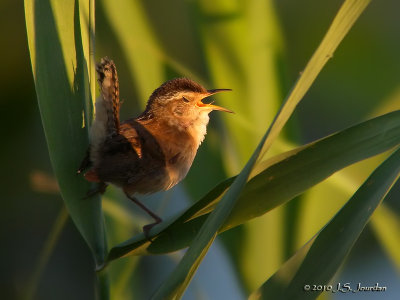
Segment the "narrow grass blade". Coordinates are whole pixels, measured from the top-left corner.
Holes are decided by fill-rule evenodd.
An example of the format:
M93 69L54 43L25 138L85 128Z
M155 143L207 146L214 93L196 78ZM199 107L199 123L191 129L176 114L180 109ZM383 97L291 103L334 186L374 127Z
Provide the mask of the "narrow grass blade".
M71 217L92 251L97 265L101 265L104 261L106 250L105 233L100 198L94 197L83 199L90 188L89 183L76 173L81 161L85 155L88 143L88 124L91 118L91 96L88 76L89 72L88 60L89 56L89 30L84 30L88 25L89 2L72 0L62 1L51 0L39 1L25 0L25 12L28 37L28 42L37 96L52 165L60 187L60 191Z
M377 168L346 204L324 228L300 251L258 290L251 295L250 299L315 299L322 291L308 291L303 288L307 285L326 285L336 272L358 238L373 213L399 176L400 170L400 148Z
M263 163L264 170L250 180L246 185L230 217L224 226L223 231L261 215L295 197L339 170L349 165L388 150L400 144L400 111L396 111L362 123L325 138L277 156ZM158 254L174 251L186 247L193 239L209 213L226 190L232 184L234 177L222 182L175 220L170 220L154 228L153 242L149 244L142 234L112 248L108 257L108 261L127 255Z

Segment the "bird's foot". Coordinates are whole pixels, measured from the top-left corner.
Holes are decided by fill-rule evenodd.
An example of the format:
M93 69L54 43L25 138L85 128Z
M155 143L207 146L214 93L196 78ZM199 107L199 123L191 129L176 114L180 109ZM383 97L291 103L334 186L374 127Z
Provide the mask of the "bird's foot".
M156 225L162 222L162 219L157 216L157 218L155 218L155 222L147 225L143 226L143 232L145 236L148 241L153 242L153 241L150 236L150 230Z

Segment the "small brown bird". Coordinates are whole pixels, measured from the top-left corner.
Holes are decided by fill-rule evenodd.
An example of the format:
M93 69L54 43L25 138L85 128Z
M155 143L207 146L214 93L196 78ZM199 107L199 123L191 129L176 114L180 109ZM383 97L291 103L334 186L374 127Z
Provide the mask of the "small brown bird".
M221 89L207 90L192 80L185 78L173 79L164 83L151 94L144 111L139 117L130 119L120 123L119 116L120 103L119 96L119 86L116 68L114 62L106 57L97 65L98 80L100 87L101 95L96 102L96 115L90 132L90 146L86 157L79 168L78 173L90 168L84 176L88 181L101 183L97 192L104 192L108 182L121 187L128 198L138 205L155 219L155 223L144 226L143 230L147 235L152 226L163 221L132 195L136 193L145 194L170 189L185 177L191 166L199 146L204 139L209 118L209 113L214 110L218 110L233 113L229 110L212 104L202 103L203 99L219 92L231 90Z

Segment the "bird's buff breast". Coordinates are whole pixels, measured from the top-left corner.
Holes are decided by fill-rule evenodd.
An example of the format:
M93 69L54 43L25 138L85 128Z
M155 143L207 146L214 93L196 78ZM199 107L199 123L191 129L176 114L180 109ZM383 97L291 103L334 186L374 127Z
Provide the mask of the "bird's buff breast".
M196 121L183 128L178 129L171 125L171 130L167 134L169 142L160 141L161 144L170 146L163 147L164 154L166 158L166 166L169 182L168 181L165 190L171 188L185 178L192 164L198 149L206 134L206 129L209 119L208 114L201 114Z

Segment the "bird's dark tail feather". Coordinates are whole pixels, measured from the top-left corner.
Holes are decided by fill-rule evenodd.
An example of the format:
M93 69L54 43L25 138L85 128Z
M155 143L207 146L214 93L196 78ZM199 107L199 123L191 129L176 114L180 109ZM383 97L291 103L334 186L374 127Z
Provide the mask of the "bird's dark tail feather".
M99 106L103 106L105 109L106 116L98 116L101 117L107 117L101 121L107 122L105 123L107 134L115 134L119 133L120 122L119 115L120 108L119 89L119 84L117 72L114 62L107 57L101 58L101 62L97 64L96 69L98 76L98 80L100 88L101 95L100 99L97 100L98 104L96 102L96 110ZM105 112L98 111L100 114Z
M95 118L90 131L90 160L95 167L97 162L101 157L102 149L105 142L112 137L118 134L120 130L120 125L119 112L120 108L119 89L119 85L116 67L113 61L106 57L101 59L101 62L96 67L101 96L96 99L96 105Z

